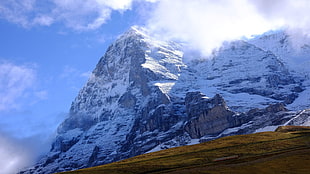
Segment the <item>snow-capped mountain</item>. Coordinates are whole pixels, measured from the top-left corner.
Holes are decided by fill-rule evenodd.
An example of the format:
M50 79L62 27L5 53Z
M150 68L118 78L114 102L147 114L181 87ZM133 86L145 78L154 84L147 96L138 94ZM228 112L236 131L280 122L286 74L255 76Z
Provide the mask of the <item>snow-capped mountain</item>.
M137 27L133 27L113 43L108 49L106 53L99 61L90 78L72 104L68 118L59 127L57 136L49 153L39 161L36 166L21 173L51 173L76 169L108 163L144 153L172 147L197 143L229 135L250 133L269 129L279 125L288 124L306 125L310 123L310 110L306 110L310 105L309 98L309 74L292 68L286 58L284 52L290 46L289 42L282 41L278 44L278 35L282 37L283 32L272 33L246 41L236 41L226 45L210 58L199 58L188 61L182 45L174 42L160 41L148 35L144 29ZM309 59L306 48L301 54L305 60ZM290 108L297 108L301 111L288 111L284 105ZM281 46L274 46L276 43Z

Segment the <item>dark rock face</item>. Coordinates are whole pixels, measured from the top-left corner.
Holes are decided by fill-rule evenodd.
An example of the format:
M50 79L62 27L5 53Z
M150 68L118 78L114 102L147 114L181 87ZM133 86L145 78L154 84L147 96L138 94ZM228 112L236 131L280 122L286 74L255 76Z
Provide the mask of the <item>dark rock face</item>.
M54 143L52 145L51 151L58 152L65 152L71 148L71 147L75 144L80 140L76 137L72 137L72 139L65 139L62 137L58 137Z
M212 135L217 134L230 127L233 127L233 118L234 112L230 111L227 106L223 98L218 94L213 97L215 98L210 99L204 98L207 97L198 92L187 93L185 100L186 108L187 113L190 119L185 126L185 131L188 132L191 137L196 139L209 134Z
M135 106L136 102L137 99L136 99L134 95L133 96L130 92L126 92L123 96L121 96L118 102L120 105L121 106L125 108L133 108Z
M269 105L266 109L265 107L265 112L268 113L268 112L271 113L276 113L282 111L288 111L288 109L286 109L283 103L276 103L278 104L273 104Z
M226 109L227 109L227 107L226 103L222 97L221 95L217 94L212 98L210 99L205 95L198 91L199 92L190 92L186 94L185 101L187 115L191 118L195 117L201 113L204 112L205 109L210 109L216 106L221 106Z
M287 125L302 125L306 122L308 122L309 124L310 120L310 109L306 109L296 113L296 116L291 119L284 124Z
M97 159L97 156L99 152L99 147L97 146L96 145L93 149L93 151L90 157L89 158L88 162L88 166L93 166L93 163L95 163Z

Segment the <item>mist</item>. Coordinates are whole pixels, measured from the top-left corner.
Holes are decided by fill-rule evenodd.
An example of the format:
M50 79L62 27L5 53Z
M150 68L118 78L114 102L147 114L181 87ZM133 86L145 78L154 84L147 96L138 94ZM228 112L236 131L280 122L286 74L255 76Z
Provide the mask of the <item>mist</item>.
M6 132L0 130L0 165L1 167L0 174L15 174L22 170L34 165L37 161L39 159L50 150L52 140L54 136L50 135L34 135L27 137L19 138L13 137L10 133Z
M0 159L0 163L1 169L0 174L14 174L18 172L25 167L31 165L34 161L35 157L32 155L31 151L32 151L30 147L21 141L7 136L2 133L0 133L0 155L1 153Z

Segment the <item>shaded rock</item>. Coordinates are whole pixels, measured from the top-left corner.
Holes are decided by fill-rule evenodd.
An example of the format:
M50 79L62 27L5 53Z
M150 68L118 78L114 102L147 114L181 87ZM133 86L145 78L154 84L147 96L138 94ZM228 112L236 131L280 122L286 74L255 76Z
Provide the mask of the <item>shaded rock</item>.
M97 146L96 145L93 149L91 156L89 158L88 162L88 166L92 166L95 161L96 163L98 153L99 151L99 147Z
M125 108L133 108L135 106L136 102L137 99L136 99L134 95L133 96L130 92L126 92L123 96L121 96L118 102L120 105L121 106Z
M185 131L189 133L192 138L199 138L203 136L208 134L212 135L217 134L221 132L229 127L234 126L231 122L233 119L234 112L230 111L227 107L223 98L218 94L213 97L214 98L209 99L207 98L199 92L192 92L188 93L185 100L187 113L191 119L188 122L185 126Z
M265 112L276 113L282 111L288 111L288 109L286 109L283 103L279 103L275 104L270 104L265 110Z

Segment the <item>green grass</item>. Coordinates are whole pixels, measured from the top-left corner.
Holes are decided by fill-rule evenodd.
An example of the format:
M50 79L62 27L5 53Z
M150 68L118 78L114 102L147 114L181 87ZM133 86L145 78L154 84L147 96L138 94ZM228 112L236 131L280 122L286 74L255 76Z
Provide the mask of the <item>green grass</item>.
M159 173L308 173L310 170L310 127L305 127L288 126L279 128L274 132L267 132L245 135L230 136L200 144L169 149L157 152L142 155L117 162L100 166L74 171L64 173L69 174L75 173L80 174L92 174L96 173L109 174L120 174ZM216 160L222 158L226 158L234 157L231 159L218 161Z

